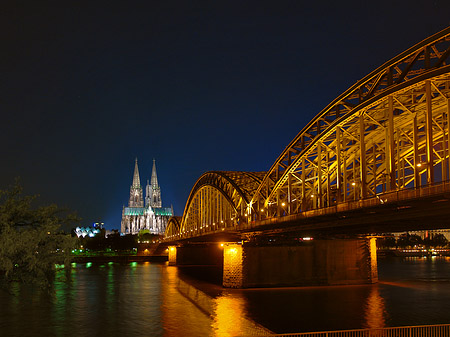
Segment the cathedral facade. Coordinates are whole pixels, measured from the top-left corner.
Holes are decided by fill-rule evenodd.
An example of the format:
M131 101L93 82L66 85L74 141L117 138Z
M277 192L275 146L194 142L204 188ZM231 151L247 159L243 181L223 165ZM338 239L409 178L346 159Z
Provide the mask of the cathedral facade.
M161 190L158 184L155 161L153 160L152 174L150 182L147 180L145 200L143 194L143 190L140 184L140 180L137 160L136 158L132 185L130 188L130 194L128 207L123 207L121 225L121 233L126 234L136 234L141 230L147 229L150 233L160 235L164 234L169 219L173 214L173 208L162 208Z

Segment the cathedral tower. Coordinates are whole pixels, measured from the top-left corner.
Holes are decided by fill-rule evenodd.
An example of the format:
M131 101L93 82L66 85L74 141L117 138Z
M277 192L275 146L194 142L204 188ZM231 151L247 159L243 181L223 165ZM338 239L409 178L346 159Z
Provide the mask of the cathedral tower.
M161 208L162 206L161 196L161 192L160 188L158 184L156 169L155 159L153 159L153 164L150 185L147 180L146 193L146 206L150 206L154 208Z
M135 166L132 184L130 188L130 192L129 207L142 207L144 206L143 197L143 193L142 188L140 184L140 180L138 167L137 158L136 158L135 162Z

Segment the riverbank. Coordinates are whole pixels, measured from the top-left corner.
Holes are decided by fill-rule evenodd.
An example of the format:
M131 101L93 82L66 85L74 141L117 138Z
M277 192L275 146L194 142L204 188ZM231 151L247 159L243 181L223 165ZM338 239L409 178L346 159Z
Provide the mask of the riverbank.
M106 256L98 255L93 256L78 256L74 257L74 261L73 262L77 263L81 263L94 262L98 263L115 262L119 263L140 262L160 262L162 263L168 261L168 256L161 256L139 255L110 255L112 256L104 255Z
M377 256L380 257L421 257L444 256L450 256L450 250L445 248L440 249L385 249L377 249Z

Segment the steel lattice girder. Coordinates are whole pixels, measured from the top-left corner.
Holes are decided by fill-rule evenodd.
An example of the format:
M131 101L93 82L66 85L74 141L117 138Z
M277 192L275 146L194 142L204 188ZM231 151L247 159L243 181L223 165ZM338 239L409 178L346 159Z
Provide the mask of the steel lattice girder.
M176 216L172 216L169 220L167 225L165 233L165 237L170 238L175 236L179 234L181 226L180 224L182 219L181 217Z
M232 210L235 216L230 215L220 220L233 220L247 210L247 206L266 173L264 172L245 172L223 171L211 171L204 174L198 179L190 193L183 216L180 229L181 232L188 232L209 227L212 223L205 223L205 211L209 220L217 216L217 209L213 210L205 210L204 202L208 201L208 207L213 203L213 199L217 203L228 205Z
M441 167L441 179L449 179L450 175L448 162L450 142L450 27L417 44L384 64L358 82L333 101L324 109L298 134L277 159L268 172L235 172L215 171L205 173L198 179L189 196L180 226L169 226L172 231L188 232L191 226L201 227L200 221L213 205L201 205L205 196L222 197L238 216L242 211L268 217L300 212L311 208L324 207L337 202L375 196L380 192L412 186L419 186L424 182L433 182L435 167Z
M418 86L428 79L434 79L439 82L440 76L450 73L450 67L447 63L450 55L450 27L414 46L386 63L365 77L338 97L323 110L300 132L283 152L268 172L252 201L256 203L259 198L265 200L265 206L269 205L276 197L282 186L286 184L290 174L298 173L303 159L310 160L309 156L320 141L325 147L327 138L340 126L344 126L348 123L352 123L356 116L363 115L370 109L381 103L385 97L396 96L401 92ZM351 133L351 129L343 132L351 138L358 137L358 133ZM375 114L375 123L382 125Z

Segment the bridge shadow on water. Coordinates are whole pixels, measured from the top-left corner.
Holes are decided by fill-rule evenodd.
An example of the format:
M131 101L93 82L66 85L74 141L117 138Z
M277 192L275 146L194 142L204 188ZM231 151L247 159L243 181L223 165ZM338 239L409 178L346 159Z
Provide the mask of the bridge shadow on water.
M387 318L384 300L380 294L380 290L378 285L296 287L276 288L231 289L222 287L222 274L220 268L209 266L192 266L187 267L178 267L178 276L183 282L183 287L190 286L196 288L195 292L191 290L187 291L179 289L192 302L200 307L205 296L209 297L212 305L205 313L220 321L226 306L226 316L243 318L255 323L258 331L262 327L276 333L285 333L303 331L317 331L351 329L363 327L372 328L385 327ZM196 293L201 291L201 296Z
M178 274L180 278L185 279L189 281L199 281L208 284L222 287L223 269L221 266L178 266L179 274Z
M397 326L407 326L427 324L442 324L448 322L448 313L450 309L450 293L448 289L450 260L445 258L421 259L384 258L379 260L380 282L376 284L364 285L269 288L234 289L221 287L221 273L217 269L206 266L178 268L178 277L192 287L202 294L199 298L208 297L211 305L209 314L215 322L223 322L225 318L229 319L238 316L276 333L341 330L364 328L379 328ZM196 298L192 297L191 301L195 302Z

